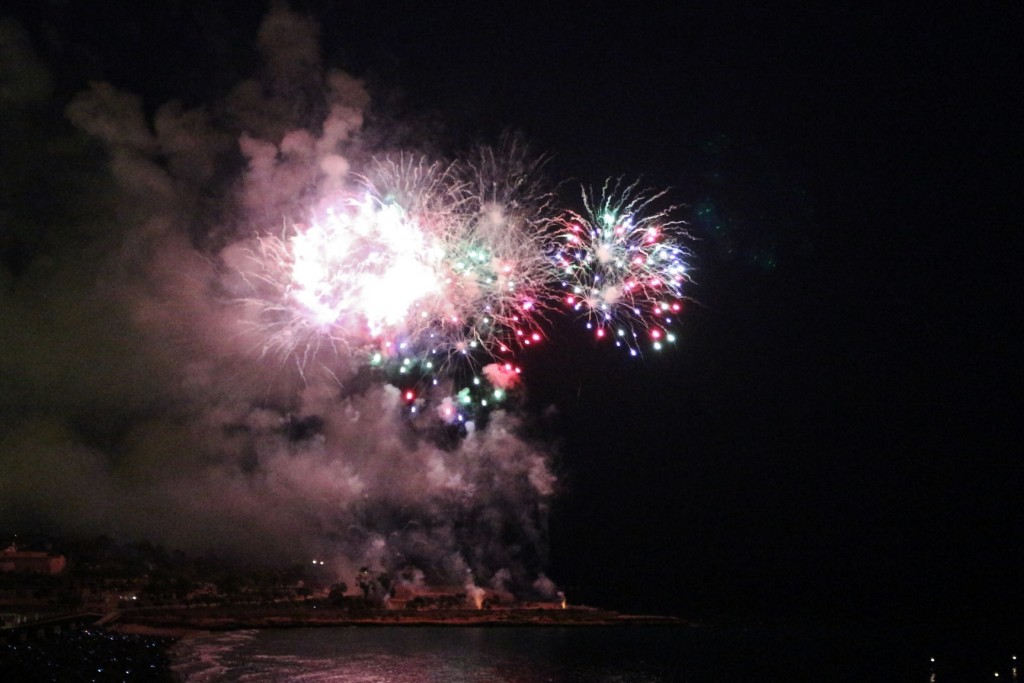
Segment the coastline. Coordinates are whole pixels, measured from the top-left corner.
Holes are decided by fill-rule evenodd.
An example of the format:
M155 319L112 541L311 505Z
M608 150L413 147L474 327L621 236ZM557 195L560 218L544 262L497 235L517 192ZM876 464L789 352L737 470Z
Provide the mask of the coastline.
M697 625L679 618L650 615L631 615L585 607L562 609L531 607L489 609L407 610L346 610L322 605L290 604L247 605L182 608L150 608L108 614L97 624L80 629L66 629L30 639L0 643L0 680L32 680L41 676L54 680L76 680L86 673L96 681L155 681L159 683L178 680L171 669L173 648L178 642L220 632L247 630L318 628L423 628L427 627L548 628L639 627L648 626L691 627Z
M123 613L116 621L108 626L108 630L119 634L178 639L189 638L211 632L235 630L339 627L583 627L607 626L693 626L697 624L674 617L651 615L632 615L586 607L560 609L512 608L489 610L378 610L355 614L346 610L287 610L284 614L280 608L239 606L234 608L197 608L185 610L142 610Z

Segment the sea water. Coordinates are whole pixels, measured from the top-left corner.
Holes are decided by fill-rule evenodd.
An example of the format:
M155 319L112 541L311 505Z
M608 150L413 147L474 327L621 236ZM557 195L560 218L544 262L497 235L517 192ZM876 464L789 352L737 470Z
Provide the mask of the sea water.
M181 642L174 651L174 672L187 682L221 681L254 683L275 681L387 683L528 683L574 681L603 681L621 683L673 681L685 670L724 673L729 663L708 652L687 652L687 641L696 642L683 627L354 627L350 628L302 628L282 630L239 631L203 636ZM742 673L740 665L732 674Z
M1017 681L1016 663L1000 655L985 663L956 663L945 657L933 662L928 650L896 634L873 629L863 632L776 629L762 627L728 628L676 626L554 627L442 627L383 626L251 630L215 633L181 641L172 652L174 673L186 683L222 682L481 683L549 683L580 682L635 683L759 681L912 681L934 683L975 680Z

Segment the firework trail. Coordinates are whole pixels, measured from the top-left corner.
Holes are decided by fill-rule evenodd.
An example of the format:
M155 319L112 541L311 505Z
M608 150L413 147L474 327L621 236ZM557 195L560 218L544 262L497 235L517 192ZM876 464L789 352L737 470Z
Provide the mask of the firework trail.
M381 370L400 387L413 413L428 401L437 404L435 414L450 424L499 404L518 383L521 370L513 363L516 350L541 343L547 316L560 313L582 318L598 339L608 338L637 356L648 342L655 351L676 339L669 329L682 304L689 252L680 242L685 236L669 210L653 208L666 192L648 192L620 182L607 182L599 193L583 191L583 212L558 209L543 183L540 160L531 160L523 149L513 146L500 152L485 147L466 163L444 163L406 155L375 160L356 186L325 205L305 222L288 224L278 234L262 236L249 254L251 295L243 301L255 309L254 324L263 352L296 359L300 368L323 351L352 354L362 363Z

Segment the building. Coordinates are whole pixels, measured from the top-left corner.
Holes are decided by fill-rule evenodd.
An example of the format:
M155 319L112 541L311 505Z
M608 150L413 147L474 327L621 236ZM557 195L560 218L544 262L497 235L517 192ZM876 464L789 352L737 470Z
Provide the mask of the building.
M0 553L0 572L33 573L51 575L60 573L66 566L66 558L62 555L52 555L46 552L36 551L21 551L13 544Z

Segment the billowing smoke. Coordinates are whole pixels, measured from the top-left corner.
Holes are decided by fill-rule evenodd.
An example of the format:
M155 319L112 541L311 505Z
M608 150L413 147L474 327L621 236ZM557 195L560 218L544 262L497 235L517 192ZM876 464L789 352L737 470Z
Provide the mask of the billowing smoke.
M0 527L153 539L172 547L254 559L335 558L345 576L364 565L391 570L413 567L429 582L530 587L544 564L547 503L556 486L546 451L522 437L517 417L500 411L455 442L429 438L408 417L398 388L365 380L341 352L311 372L286 359L262 354L235 300L240 284L229 262L257 233L312 207L348 182L371 152L359 144L369 97L359 80L321 64L315 23L280 7L266 16L257 34L261 71L204 107L168 102L147 113L140 98L105 82L92 83L68 102L55 102L47 69L19 25L0 21L0 140L5 158L0 169Z

